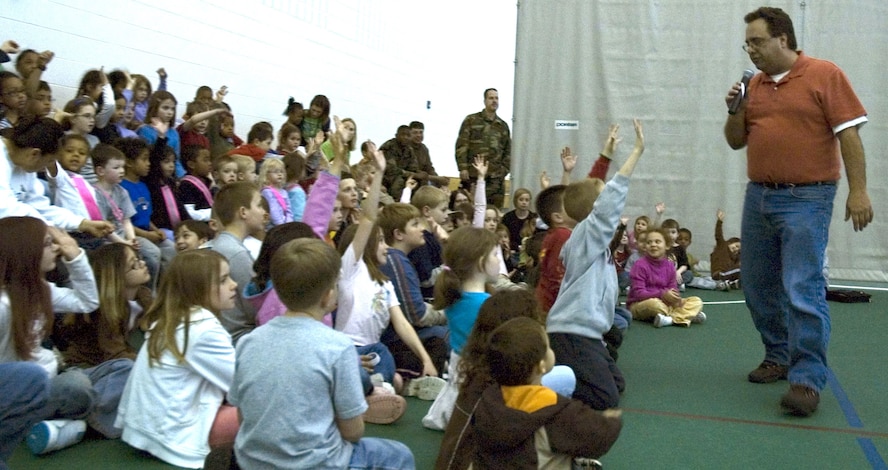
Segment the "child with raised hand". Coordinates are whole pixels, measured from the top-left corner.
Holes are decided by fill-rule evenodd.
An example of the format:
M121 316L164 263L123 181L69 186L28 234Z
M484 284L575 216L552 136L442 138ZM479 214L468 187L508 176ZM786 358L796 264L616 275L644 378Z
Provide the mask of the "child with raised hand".
M259 185L262 195L268 203L271 225L275 226L295 221L290 207L289 198L287 193L284 188L286 180L286 171L284 162L279 159L267 159L261 164L259 175Z
M341 120L341 129L337 128L337 132L341 133L343 142L346 147L347 153L347 157L356 148L357 134L355 121L351 118L345 118ZM320 150L327 159L328 161L333 159L332 143L328 140L320 145Z
M214 201L212 190L213 183L210 177L212 170L212 163L208 149L194 145L190 145L183 148L181 158L182 163L186 168L187 173L179 182L177 196L185 206L190 217L197 220L209 221Z
M128 341L129 336L137 327L139 318L150 305L153 299L150 289L146 287L151 279L146 264L132 247L117 243L112 243L100 247L90 252L89 256L98 289L99 308L88 315L69 314L56 321L53 330L53 341L60 348L67 367L76 367L88 375L97 388L102 393L90 424L106 437L119 439L121 430L113 426L116 417L119 400L137 354Z
M577 387L574 396L593 408L601 410L618 406L620 394L625 387L623 376L603 342L604 335L612 329L618 297L618 281L609 248L625 205L630 177L644 149L644 137L641 123L636 119L634 123L636 138L633 150L616 175L606 185L601 179L591 178L573 183L563 190L562 197L548 200L548 210L537 206L543 218L565 224L570 232L560 251L560 258L564 263L560 289L548 313L547 327L558 362L572 368L577 378Z
M530 467L573 468L573 458L593 459L603 456L617 440L622 426L621 411L610 409L600 413L578 400L562 396L541 384L542 377L554 366L555 357L544 327L532 318L515 318L506 322L491 333L486 352L486 367L496 383L485 390L474 414L473 424L477 445L474 453L473 468L511 468Z
M96 109L95 124L93 131L94 135L98 129L102 129L108 126L111 119L115 112L115 106L114 93L106 75L102 69L94 69L86 72L81 79L77 93L77 97L88 97L95 105Z
M145 125L137 129L137 134L151 146L160 137L166 137L168 146L172 147L177 159L175 177L180 178L186 175L185 166L180 162L181 152L180 137L175 128L177 101L172 94L164 90L160 90L151 95L145 117Z
M500 271L499 244L494 232L473 227L454 229L444 250L444 262L446 267L437 278L433 307L443 309L447 318L451 351L448 368L448 380L445 388L437 397L423 420L423 426L433 429L444 430L450 418L458 393L458 384L462 379L458 372L459 363L463 348L477 317L482 303L490 296L487 292L487 285L497 281Z
M40 366L50 379L48 399L35 410L31 422L36 422L29 434L29 446L34 453L46 453L75 443L82 439L86 424L83 420L89 417L95 405L96 395L89 377L78 369L69 369L59 374L59 363L53 351L42 347L41 343L51 331L55 313L88 313L99 307L99 298L94 277L85 253L70 236L60 229L48 226L38 218L10 216L0 219L0 233L6 234L0 242L0 363L29 362ZM70 287L60 287L45 280L45 274L53 270L60 258L69 272ZM12 450L4 442L0 444L0 459L5 459ZM43 389L36 388L32 391L38 395ZM7 423L4 418L4 438ZM7 424L13 426L14 419Z
M473 414L483 392L491 385L495 384L489 373L486 363L486 354L491 333L505 322L514 318L524 317L532 319L542 324L544 316L532 291L527 289L520 289L509 291L499 291L491 295L482 305L477 318L463 349L458 370L462 379L459 384L459 394L451 418L447 424L435 468L441 470L466 470L471 463L477 444L471 423ZM543 376L542 383L559 394L568 397L572 395L576 382L573 372L567 366L554 366L551 371Z
M717 221L715 227L715 246L710 256L710 267L713 279L725 281L731 288L740 289L740 261L741 241L738 237L733 237L725 240L723 232L723 225L725 214L720 208L717 212Z
M123 429L122 440L172 465L190 468L202 468L211 448L231 446L238 431L237 409L222 403L231 386L235 370L235 351L228 333L222 326L218 317L221 311L234 307L238 285L231 277L228 263L222 255L210 250L194 250L181 253L175 257L161 281L156 301L146 313L142 324L148 326L145 340L139 352L120 401L116 425Z
M212 99L208 102L202 100L200 101L196 100L188 104L185 117L186 121L179 125L176 129L180 137L181 146L192 145L197 145L210 151L210 141L206 135L210 122L211 118L228 113L227 109L221 106L213 109L210 106Z
M287 243L276 252L271 263L271 279L287 311L243 338L237 349L237 367L228 400L238 407L242 420L235 447L238 464L245 468L415 468L413 456L407 447L398 442L374 438L362 438L364 427L363 413L368 409L359 376L353 343L348 337L323 325L320 320L337 306L337 285L341 264L337 252L321 240L299 239ZM289 432L280 432L282 422L286 423Z
M380 230L376 223L379 196L382 178L377 176L372 183L368 199L359 221L347 230L340 241L339 251L342 255L342 269L339 284L339 298L335 327L353 340L360 355L376 352L381 360L374 371L382 374L385 382L398 385L400 381L395 372L395 361L387 347L380 342L383 333L390 325L398 336L422 362L422 376L438 377L438 372L412 326L404 317L391 281L378 268L387 262L386 256L387 246L380 235ZM384 155L374 149L375 161L379 174L383 173L386 163Z
M133 84L134 120L140 123L148 124L147 110L150 106L150 99L153 95L152 86L148 78L140 74L133 74L131 77ZM166 82L167 74L164 68L159 68L157 72L159 79L159 83L157 91L166 91L167 84Z
M674 264L668 257L668 234L660 228L647 231L646 255L633 265L631 273L631 286L626 303L632 314L634 319L652 322L656 328L672 325L689 327L691 323L703 323L707 317L702 311L702 300L698 297L690 297L683 299L679 291Z

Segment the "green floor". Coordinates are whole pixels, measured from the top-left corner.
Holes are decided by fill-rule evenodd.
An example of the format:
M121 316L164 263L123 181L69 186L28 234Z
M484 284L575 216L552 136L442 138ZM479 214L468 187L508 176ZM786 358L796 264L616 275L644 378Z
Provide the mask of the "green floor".
M687 329L674 327L655 330L650 324L634 324L626 334L619 361L628 383L623 399L624 427L620 439L602 460L606 469L811 469L830 468L853 469L887 469L888 451L888 370L884 358L884 332L888 330L888 292L874 290L871 304L832 304L832 337L829 357L836 381L823 391L820 409L807 420L782 415L778 403L788 384L753 385L745 380L746 373L760 362L763 352L739 292L688 291L706 300L707 323ZM117 441L90 440L45 457L33 457L21 446L9 463L11 469L133 469L172 468ZM388 426L368 426L366 435L398 439L412 448L419 469L432 468L442 434L424 429L419 422L430 403L408 398L408 412L398 423Z

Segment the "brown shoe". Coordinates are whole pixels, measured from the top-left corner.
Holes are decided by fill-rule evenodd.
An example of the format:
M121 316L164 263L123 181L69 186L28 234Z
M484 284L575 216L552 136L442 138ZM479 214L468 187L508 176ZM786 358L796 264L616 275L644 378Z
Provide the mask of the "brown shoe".
M787 413L795 416L806 417L816 411L820 399L819 392L807 386L798 384L791 384L788 392L784 394L781 400L781 406Z
M748 381L755 383L772 383L780 380L784 380L787 378L788 370L788 366L780 365L770 361L763 361L757 368L748 374Z

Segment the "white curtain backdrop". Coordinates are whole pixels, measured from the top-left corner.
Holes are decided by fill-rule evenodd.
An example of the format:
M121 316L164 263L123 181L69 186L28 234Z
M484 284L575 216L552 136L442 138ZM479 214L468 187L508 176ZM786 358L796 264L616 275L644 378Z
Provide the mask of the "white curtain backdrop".
M738 236L746 176L746 150L732 151L725 142L721 131L727 113L723 97L745 69L755 69L742 49L745 31L744 15L762 5L758 2L729 0L558 0L522 0L518 7L513 137L513 188L526 187L539 192L538 174L545 169L555 183L561 178L560 148L568 144L581 157L573 178L584 177L601 148L609 123L620 123L622 139L611 168L617 170L634 143L631 119L638 116L644 123L647 149L633 176L626 214L632 220L642 214L653 215L655 202L666 202L665 218L674 218L695 233L690 252L705 261L714 245L713 234L716 210L726 210L725 236ZM834 61L847 73L871 120L860 130L867 156L869 193L875 212L875 221L861 233L855 233L850 222L844 222L847 187L843 179L837 194L828 252L831 279L888 281L888 220L885 213L888 206L888 162L888 116L888 80L885 73L888 62L888 4L882 0L867 0L834 2L805 0L768 2L787 11L793 19L800 48L813 57ZM555 130L555 120L580 121L576 130Z

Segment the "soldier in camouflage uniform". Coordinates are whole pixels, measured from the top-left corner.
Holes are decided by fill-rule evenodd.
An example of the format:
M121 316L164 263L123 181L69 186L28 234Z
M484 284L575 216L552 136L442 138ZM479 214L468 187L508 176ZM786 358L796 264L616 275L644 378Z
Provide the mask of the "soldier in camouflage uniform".
M468 185L470 181L476 177L476 173L472 165L473 158L477 155L481 155L487 160L489 168L486 180L487 203L499 207L503 207L504 199L504 177L510 173L511 153L511 139L508 124L495 114L498 107L498 91L491 88L484 91L485 107L481 112L468 115L462 123L456 143L456 162L464 185Z
M387 163L383 179L383 184L386 188L389 195L393 197L395 201L399 200L408 179L420 170L411 145L412 135L410 127L402 124L397 130L396 137L385 142L379 149L384 153Z

